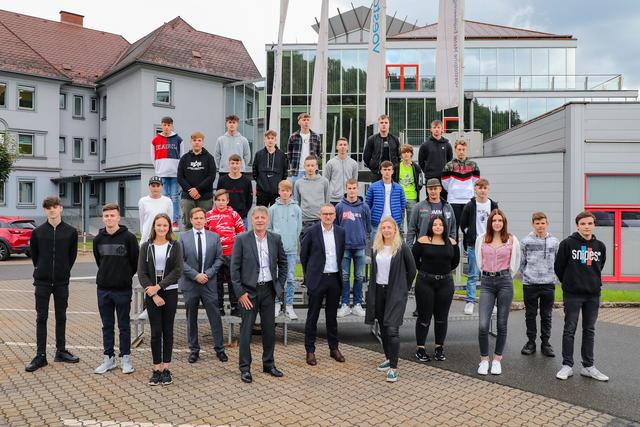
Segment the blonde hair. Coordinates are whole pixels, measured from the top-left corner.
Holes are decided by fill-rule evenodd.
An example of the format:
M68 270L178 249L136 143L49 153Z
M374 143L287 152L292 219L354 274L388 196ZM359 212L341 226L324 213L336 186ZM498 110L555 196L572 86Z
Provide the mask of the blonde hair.
M395 229L395 234L391 246L392 257L400 250L402 243L397 223L392 217L388 216L383 218L380 222L372 245L374 252L378 253L383 250L384 246L384 240L381 231L381 227L383 223L388 222L392 223Z

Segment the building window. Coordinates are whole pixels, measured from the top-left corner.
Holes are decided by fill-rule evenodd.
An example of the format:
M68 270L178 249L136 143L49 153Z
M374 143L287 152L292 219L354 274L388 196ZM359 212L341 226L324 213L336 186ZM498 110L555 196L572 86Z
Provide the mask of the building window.
M35 180L29 179L22 179L18 178L18 206L22 206L35 207Z
M73 117L83 117L84 112L83 109L83 96L75 95L73 97Z
M0 83L0 107L6 107L6 84L4 83Z
M102 147L100 155L101 159L101 163L105 163L106 161L107 143L107 138L103 138L102 141Z
M95 113L99 112L98 111L98 101L96 97L91 97L90 100L90 112Z
M245 119L246 121L250 121L254 118L253 113L254 109L254 105L252 100L247 100L246 103Z
M65 153L66 151L66 138L64 137L59 137L59 153Z
M90 181L90 196L92 197L96 197L97 193L97 188L98 186L96 181Z
M89 154L92 155L97 155L98 145L98 140L94 138L93 138L91 139L90 140L90 150Z
M60 93L59 98L59 108L63 110L67 108L67 94L65 93Z
M171 95L172 84L171 80L160 79L156 79L155 84L155 102L159 104L167 105L171 105Z
M2 206L6 205L5 183L4 181L0 181L0 206Z
M586 179L585 204L589 206L600 206L604 205L608 206L621 205L625 206L632 205L640 205L640 175L587 175Z
M102 119L106 119L107 117L107 97L106 95L102 97Z
M73 159L76 160L81 160L83 157L83 152L82 148L83 144L83 139L81 138L74 138L73 141Z
M73 205L80 205L81 203L82 195L82 191L81 184L78 182L73 182L73 188L72 201Z
M62 182L63 183L59 183L59 197L62 198L66 197L66 183Z
M18 134L18 151L19 155L24 156L33 156L33 140L34 136L27 134Z
M18 86L18 109L33 110L35 109L35 88L27 86Z

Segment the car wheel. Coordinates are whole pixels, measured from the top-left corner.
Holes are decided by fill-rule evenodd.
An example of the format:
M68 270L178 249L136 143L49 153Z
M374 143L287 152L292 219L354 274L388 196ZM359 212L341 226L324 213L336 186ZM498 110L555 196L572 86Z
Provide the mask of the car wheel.
M8 247L5 243L1 242L0 243L0 261L4 261L8 259L10 255L10 252Z

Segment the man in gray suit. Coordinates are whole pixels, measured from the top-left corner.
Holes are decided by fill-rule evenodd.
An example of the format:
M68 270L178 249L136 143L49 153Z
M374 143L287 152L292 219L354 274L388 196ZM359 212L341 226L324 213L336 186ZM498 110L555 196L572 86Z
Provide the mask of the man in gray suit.
M241 373L241 380L246 383L252 383L252 376L250 371L251 359L250 346L252 331L258 313L260 314L262 333L263 355L262 354L263 371L275 377L282 377L283 373L275 367L274 360L275 334L275 296L282 300L284 285L286 281L288 263L280 235L267 231L269 216L267 207L257 206L252 210L251 217L253 229L237 236L234 245L231 261L231 280L241 308L242 322L240 332L239 355L239 366Z
M197 324L198 308L201 300L207 313L214 341L214 349L220 362L227 362L228 358L224 351L222 322L219 310L216 278L219 268L223 265L222 248L219 236L217 234L204 229L205 221L205 211L197 206L190 211L190 221L193 228L181 234L180 239L182 243L184 264L183 273L179 281L179 288L183 293L186 309L188 342L191 353L188 359L189 363L195 363L199 358L198 328Z

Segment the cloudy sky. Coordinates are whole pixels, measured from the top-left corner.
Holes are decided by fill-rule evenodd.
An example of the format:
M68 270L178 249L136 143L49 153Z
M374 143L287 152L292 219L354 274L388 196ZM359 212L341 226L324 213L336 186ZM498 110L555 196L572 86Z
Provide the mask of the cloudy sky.
M466 19L562 34L570 34L578 39L576 74L623 74L625 88L640 88L640 0L517 0L466 0ZM1 0L0 8L58 21L60 9L85 15L85 26L123 35L129 42L133 42L179 14L196 29L242 40L261 72L265 72L264 44L276 41L279 0L234 0L230 1L212 0L156 0L152 2L115 0L98 2L83 0ZM315 42L318 36L310 27L320 15L320 0L291 0L285 33L285 42ZM397 17L403 19L408 15L408 23L418 21L418 26L436 21L438 0L388 0L388 14L397 11ZM356 7L369 4L368 0L330 0L329 16L336 15L336 7L343 11L350 10L352 1Z

